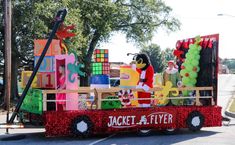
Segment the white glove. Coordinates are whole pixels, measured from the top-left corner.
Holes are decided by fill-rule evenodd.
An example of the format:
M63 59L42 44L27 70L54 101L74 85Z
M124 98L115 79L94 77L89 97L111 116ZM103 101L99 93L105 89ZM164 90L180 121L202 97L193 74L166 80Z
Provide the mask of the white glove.
M136 64L131 64L131 68L135 71L136 71Z
M137 85L136 88L137 89L142 89L142 86L141 85Z
M143 88L145 92L149 91L150 87L145 84L146 85L142 86L142 90Z

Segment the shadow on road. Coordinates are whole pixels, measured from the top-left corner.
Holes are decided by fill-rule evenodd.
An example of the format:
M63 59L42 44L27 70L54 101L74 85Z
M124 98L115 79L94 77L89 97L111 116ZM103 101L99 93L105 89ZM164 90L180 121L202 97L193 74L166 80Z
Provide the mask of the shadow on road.
M219 133L221 132L211 131L203 131L193 132L186 129L185 129L178 131L176 134L172 135L167 135L161 132L154 132L152 133L148 136L139 136L135 133L121 133L116 135L109 139L99 143L100 145L108 145L112 144L121 145L125 144L126 145L133 145L131 144L137 145L141 145L145 144L147 145L166 144L171 144L178 143L186 141L197 138L206 137Z
M94 144L99 145L108 145L112 144L121 145L125 144L127 145L131 145L133 144L138 145L149 144L147 145L158 144L169 144L178 143L201 137L207 137L221 132L211 131L206 131L204 130L196 132L193 132L186 129L182 129L175 134L173 135L166 135L160 132L155 131L153 132L148 136L141 136L136 133L120 133L113 136L109 138L110 135L104 135L94 136L87 138L67 137L45 137L44 132L36 133L29 133L23 134L27 136L23 139L16 142L20 143L23 142L31 143L44 144L48 143L52 144L63 143L72 143L72 144L76 142L77 145L80 144L91 144L93 145L93 142L105 138L107 138L103 140ZM7 143L7 141L4 142Z

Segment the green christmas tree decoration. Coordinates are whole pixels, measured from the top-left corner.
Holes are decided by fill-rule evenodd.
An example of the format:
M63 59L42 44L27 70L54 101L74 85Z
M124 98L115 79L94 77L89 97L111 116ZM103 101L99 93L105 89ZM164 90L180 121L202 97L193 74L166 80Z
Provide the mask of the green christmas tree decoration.
M189 49L186 55L186 57L184 63L183 63L181 68L180 74L182 77L182 82L184 86L189 87L193 87L195 86L197 82L197 78L199 70L200 70L199 66L200 54L201 48L200 43L201 39L200 36L196 36L198 37L195 37L195 43L189 45ZM183 91L183 95L187 96L190 93L187 91Z

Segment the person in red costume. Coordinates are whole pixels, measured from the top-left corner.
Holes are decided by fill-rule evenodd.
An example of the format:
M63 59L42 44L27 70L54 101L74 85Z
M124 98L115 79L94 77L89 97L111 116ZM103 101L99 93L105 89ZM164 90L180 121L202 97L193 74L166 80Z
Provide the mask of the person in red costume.
M153 82L154 70L152 66L149 58L146 54L142 53L141 53L134 56L135 64L137 72L140 74L140 77L136 87L137 88L143 89L146 92L138 92L138 98L143 99L148 99L149 97L149 100L138 100L139 106L140 107L149 107L151 106L151 102L150 97L151 99L151 94L152 93L148 92L150 88L153 88Z

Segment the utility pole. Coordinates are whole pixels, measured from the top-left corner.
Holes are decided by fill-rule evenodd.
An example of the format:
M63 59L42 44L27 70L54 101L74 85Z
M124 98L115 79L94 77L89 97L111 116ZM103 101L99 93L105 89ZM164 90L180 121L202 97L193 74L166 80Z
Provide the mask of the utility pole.
M5 52L5 56L4 60L5 66L4 70L5 72L5 92L4 101L5 109L6 109L8 114L9 114L10 106L11 87L11 18L12 14L11 9L11 0L4 0L3 7L4 5L4 40ZM8 115L7 117L7 123L8 121ZM7 132L8 134L8 131Z

